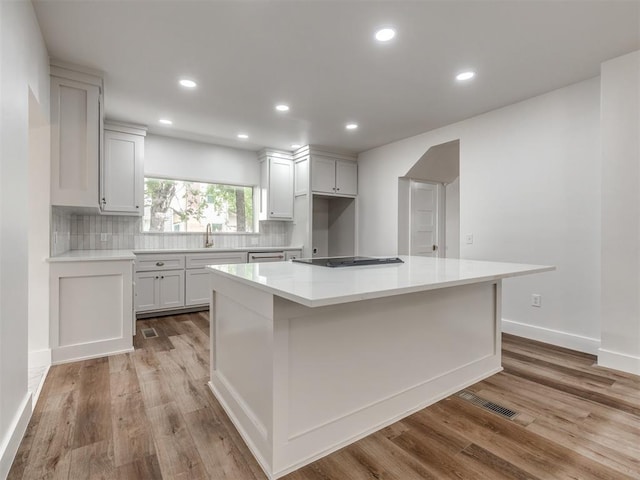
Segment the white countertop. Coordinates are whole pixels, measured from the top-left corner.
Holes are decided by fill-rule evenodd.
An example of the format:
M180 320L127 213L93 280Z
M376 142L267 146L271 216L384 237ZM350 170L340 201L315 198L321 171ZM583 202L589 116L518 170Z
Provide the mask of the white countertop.
M406 263L375 266L342 267L332 268L289 262L218 265L207 267L215 274L221 275L306 306L312 307L323 306L475 283L555 270L554 266L547 266L455 259L439 259L427 257L407 256L399 256Z
M281 251L302 250L302 246L293 246L281 247L278 246L274 247L223 247L168 249L145 249L123 250L71 250L59 255L47 258L50 263L63 262L92 261L126 260L135 260L137 254L181 254L198 253L243 251L250 252L266 252Z
M66 262L91 261L104 261L127 260L135 260L135 256L132 250L71 250L60 255L48 258L49 263Z

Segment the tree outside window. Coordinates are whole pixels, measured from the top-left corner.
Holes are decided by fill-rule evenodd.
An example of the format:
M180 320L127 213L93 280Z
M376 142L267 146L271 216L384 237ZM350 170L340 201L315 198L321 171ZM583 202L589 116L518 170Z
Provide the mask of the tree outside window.
M194 182L171 179L145 178L145 204L143 222L143 231L148 232L205 232L207 224L211 224L214 232L253 232L254 228L253 187Z

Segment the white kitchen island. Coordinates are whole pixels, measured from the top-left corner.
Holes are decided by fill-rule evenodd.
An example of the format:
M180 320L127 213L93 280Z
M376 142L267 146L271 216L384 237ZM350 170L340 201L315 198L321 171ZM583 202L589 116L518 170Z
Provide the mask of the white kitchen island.
M211 323L211 388L270 479L278 478L501 370L501 280L509 277L548 271L555 267L420 257L402 257L404 264L332 268L288 262L210 266L212 294Z

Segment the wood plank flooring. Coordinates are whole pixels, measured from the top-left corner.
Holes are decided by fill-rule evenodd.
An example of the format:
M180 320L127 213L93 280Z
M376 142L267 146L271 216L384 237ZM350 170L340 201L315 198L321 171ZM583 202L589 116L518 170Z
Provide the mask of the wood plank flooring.
M286 476L286 480L443 479L640 479L640 377L594 366L595 357L504 334L503 355L504 371L468 388L477 395L520 413L511 421L454 396L440 402ZM261 480L266 478L222 409L208 389L209 336L207 314L199 313L139 321L134 353L52 367L11 470L8 479L184 479ZM154 327L160 336L144 340L139 328Z

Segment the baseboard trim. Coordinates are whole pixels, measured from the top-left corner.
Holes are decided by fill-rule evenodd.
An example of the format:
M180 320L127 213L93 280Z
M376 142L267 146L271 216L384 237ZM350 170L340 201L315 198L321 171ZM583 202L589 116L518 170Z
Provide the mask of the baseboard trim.
M44 350L31 351L28 355L28 362L29 368L40 367L47 367L51 365L52 358L51 349L42 349Z
M629 355L600 348L598 350L598 366L609 368L626 372L631 374L640 375L640 356Z
M502 332L542 342L594 355L598 355L598 351L600 346L600 341L599 339L582 336L565 332L522 323L503 318L502 321Z
M32 397L30 393L27 393L20 406L15 416L5 437L0 445L0 478L3 479L7 477L14 459L27 428L32 412Z
M122 349L101 353L90 354L69 358L63 358L57 359L52 362L52 365L58 365L80 361L88 360L98 358L106 357L128 353L134 352L134 347L130 347Z
M32 411L35 410L39 397L47 377L50 370L51 365L47 365L45 370L40 381L38 386L35 392L32 392Z

